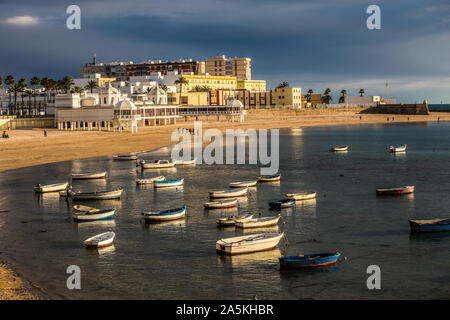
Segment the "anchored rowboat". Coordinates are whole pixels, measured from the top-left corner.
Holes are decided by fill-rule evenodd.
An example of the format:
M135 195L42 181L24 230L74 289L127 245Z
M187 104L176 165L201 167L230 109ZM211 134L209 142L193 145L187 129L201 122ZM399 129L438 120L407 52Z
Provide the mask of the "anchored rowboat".
M186 210L186 205L182 206L184 207L179 208L164 210L149 212L143 212L142 214L145 220L150 221L158 222L159 221L166 221L179 219L185 216Z
M210 191L209 192L210 197L215 198L222 198L233 197L244 196L247 194L248 190L247 186L243 188L236 189L238 188L236 188L228 190L224 190Z
M260 182L270 182L279 181L281 178L281 174L277 174L275 175L264 175L257 177L257 180Z
M91 192L92 193L77 192L69 191L69 195L75 200L103 200L116 199L120 199L123 189L120 189L116 190L109 191Z
M254 214L243 214L243 215L227 217L218 219L217 218L216 223L220 226L233 226L238 221L243 222L251 220L253 218Z
M105 170L104 172L96 173L77 174L72 174L72 180L92 179L101 179L106 177L107 173Z
M94 247L98 248L105 247L111 245L112 245L113 242L115 237L115 233L113 232L104 232L106 233L99 234L90 238L86 239L84 242L85 246L90 247Z
M170 168L175 166L175 162L172 162L168 160L155 160L155 161L150 163L149 161L148 164L145 160L141 160L140 164L141 164L142 169L153 169Z
M349 146L345 145L346 146L340 146L331 148L331 151L334 152L341 152L348 151Z
M381 188L376 190L377 195L394 195L409 194L414 192L414 186L403 186L405 187L393 188Z
M194 159L190 160L177 160L175 161L175 165L192 165L196 164L196 160Z
M101 210L99 209L83 205L74 205L73 208L75 211L80 212L96 212Z
M184 183L184 178L181 179L169 180L155 181L154 184L155 188L174 187L178 186L182 186Z
M302 200L307 200L316 198L316 192L300 192L298 193L294 193L286 194L285 197L289 199Z
M138 179L136 180L136 184L140 185L147 184L152 184L157 181L161 181L165 180L165 177L163 176L159 176L155 177L146 179Z
M137 155L135 153L131 153L129 154L123 154L113 155L113 160L120 160L124 161L137 160Z
M65 183L60 183L47 185L43 185L37 184L39 185L35 186L33 190L38 193L55 192L66 190L69 184L69 182L63 182Z
M238 201L237 199L228 199L230 200L225 200L210 202L204 203L204 207L209 209L226 208L234 207L237 205Z
M405 143L403 146L393 147L395 146L390 146L389 148L389 152L392 153L402 152L406 152L406 148L407 146Z
M270 250L278 246L281 239L284 235L284 233L262 233L260 234L256 234L248 235L244 236L221 239L216 242L216 251L219 253L231 255L240 254Z
M282 200L278 200L269 202L269 206L272 208L285 208L295 206L296 200L292 199L280 199Z
M316 267L328 265L336 263L339 257L340 257L340 253L321 253L317 254L313 254L294 256L287 256L279 258L280 263L280 267L285 268L293 268L312 267Z
M257 182L257 180L251 180L247 181L233 182L229 183L229 187L232 188L250 187L256 186Z
M73 214L73 218L75 222L80 222L97 221L101 220L112 219L113 218L116 211L116 209L107 209L105 210L101 210L94 212L89 212L82 214Z
M449 217L444 219L440 219L418 220L409 220L410 228L411 228L411 232L435 232L450 231L450 221Z
M238 228L248 228L267 227L277 225L281 215L278 214L277 216L267 217L258 218L247 220L249 221L236 221L235 225L237 229Z

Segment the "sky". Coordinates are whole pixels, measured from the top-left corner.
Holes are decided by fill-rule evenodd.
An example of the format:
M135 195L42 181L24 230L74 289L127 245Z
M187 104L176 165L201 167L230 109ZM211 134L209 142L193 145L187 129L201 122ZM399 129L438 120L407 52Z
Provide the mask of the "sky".
M136 63L150 59L172 60L182 58L200 60L220 54L230 57L250 57L252 61L252 79L266 79L268 88L275 88L281 81L287 81L291 86L300 87L305 92L311 89L316 93L323 93L328 86L332 91L333 102L337 102L341 90L347 90L347 95L357 95L362 87L367 94L394 97L401 103L422 102L425 98L430 103L450 103L450 0L307 0L303 1L285 0L127 0L70 0L0 0L0 77L12 74L15 78L48 77L59 79L66 75L78 78L78 68L92 59L92 54L96 53L98 62L119 61L132 61ZM81 8L81 30L69 30L66 25L67 7L74 4ZM381 12L381 29L369 30L365 24L370 15L366 11L370 5L379 5ZM386 80L390 87L386 91Z

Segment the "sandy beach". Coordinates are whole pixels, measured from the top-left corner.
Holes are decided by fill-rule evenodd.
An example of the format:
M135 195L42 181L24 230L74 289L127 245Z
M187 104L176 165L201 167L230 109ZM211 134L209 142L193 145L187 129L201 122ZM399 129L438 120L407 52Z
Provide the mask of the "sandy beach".
M70 131L47 130L47 138L43 134L43 129L17 130L8 131L10 139L0 139L0 171L2 171L55 162L139 151L150 150L170 144L172 132L178 128L192 128L195 122L180 120L176 125L140 128L138 133L132 134L128 132ZM429 115L397 115L375 114L359 114L361 109L356 109L344 110L249 110L245 122L207 121L203 119L203 129L216 128L224 132L228 129L262 129L295 127L366 124L438 121L450 121L450 113L436 112ZM17 299L36 299L36 297L10 268L4 264L0 264L0 299L4 300Z

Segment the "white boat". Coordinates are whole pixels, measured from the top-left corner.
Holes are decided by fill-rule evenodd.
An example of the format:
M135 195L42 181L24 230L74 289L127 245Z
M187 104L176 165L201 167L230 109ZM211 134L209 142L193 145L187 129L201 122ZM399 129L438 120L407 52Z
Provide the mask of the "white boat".
M106 177L107 173L105 170L104 172L94 173L88 173L82 174L84 173L76 174L72 174L72 180L92 179L101 179Z
M154 183L154 187L157 188L174 187L178 186L182 186L184 183L184 178L180 179L169 180L155 181Z
M256 186L256 185L258 181L256 180L248 180L250 181L245 181L233 182L229 183L229 187L232 188L250 187Z
M67 189L69 185L69 182L63 182L65 183L60 183L47 185L43 185L37 184L39 185L35 186L33 190L38 193L55 192L62 191Z
M204 207L210 209L227 208L234 207L238 204L238 200L236 199L227 199L229 200L225 200L209 202L204 203Z
M281 174L279 173L280 174L270 175L262 175L256 178L259 182L273 182L280 181L281 179Z
M184 207L179 208L149 212L143 212L142 214L145 220L152 222L175 220L184 217L186 213L186 205L182 206Z
M251 220L253 218L254 214L244 214L237 216L233 216L221 218L217 219L216 222L219 226L233 226L238 221L243 222Z
M346 146L342 146L334 147L332 148L331 151L336 152L343 152L348 151L349 146L345 145Z
M82 205L74 205L73 208L75 211L80 212L96 212L101 210L93 207Z
M92 237L85 240L84 243L87 247L95 247L99 248L104 247L111 245L112 245L113 242L115 237L115 233L110 231L111 232L106 232Z
M252 228L265 227L277 225L281 215L278 214L277 216L265 217L251 219L247 221L236 221L236 223L235 224L236 228Z
M136 184L141 185L148 184L152 184L157 181L162 181L166 179L164 176L159 176L155 177L146 179L138 179L136 180Z
M177 165L192 165L196 164L196 160L194 159L192 160L176 160L175 163Z
M406 152L407 145L405 143L403 146L393 147L395 146L390 146L389 151L391 152L389 153L405 152Z
M241 188L237 189L237 188L226 190L209 191L209 193L210 197L215 198L222 198L233 197L244 196L246 195L248 191L248 187L243 187L245 188Z
M221 239L216 242L216 252L231 255L249 253L270 250L278 246L279 242L283 237L285 233L262 233L258 234L254 234L236 237Z
M106 210L102 210L93 212L87 212L79 214L72 214L73 220L76 222L82 222L95 221L111 219L113 218L116 211L116 209L104 209Z
M175 166L175 162L172 162L168 160L156 160L153 162L146 162L145 160L141 160L140 164L141 164L142 169L153 169L170 168Z
M316 192L300 192L298 193L290 193L285 195L285 197L289 199L302 200L307 200L316 198Z
M80 192L74 192L69 190L69 196L73 198L75 200L101 200L116 199L120 199L123 189L120 189L116 190L108 191L92 192L88 193Z
M137 154L135 153L131 153L127 154L120 154L114 155L112 156L113 160L120 160L124 161L137 160Z

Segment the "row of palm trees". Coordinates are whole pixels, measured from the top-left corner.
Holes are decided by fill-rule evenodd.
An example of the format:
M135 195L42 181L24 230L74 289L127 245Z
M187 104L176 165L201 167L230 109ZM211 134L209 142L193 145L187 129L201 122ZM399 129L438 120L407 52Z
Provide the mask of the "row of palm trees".
M331 90L330 88L326 88L321 98L321 102L325 104L329 104L332 99L331 94L330 96ZM343 89L342 91L341 89L341 95L339 99L339 103L343 103L347 94L347 90ZM309 89L306 95L306 98L307 102L311 102L311 97L313 93L313 89ZM360 89L359 91L360 97L363 97L365 93L365 91L364 89Z

